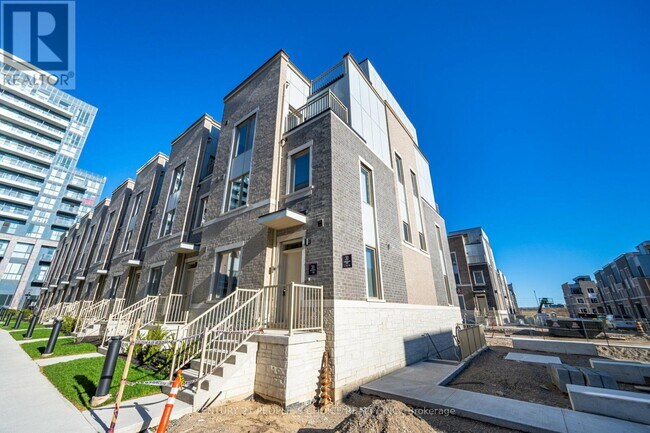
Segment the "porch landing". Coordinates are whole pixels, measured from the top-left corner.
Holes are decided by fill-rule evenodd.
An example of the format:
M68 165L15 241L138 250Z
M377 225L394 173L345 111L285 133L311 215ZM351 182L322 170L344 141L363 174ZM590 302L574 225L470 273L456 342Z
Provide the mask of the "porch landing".
M466 365L462 363L457 366L441 363L424 361L403 368L360 387L362 393L398 400L417 407L453 409L457 415L513 429L531 432L594 433L609 433L615 431L624 431L628 433L649 432L648 426L606 417L565 409L451 388L440 385L459 372Z

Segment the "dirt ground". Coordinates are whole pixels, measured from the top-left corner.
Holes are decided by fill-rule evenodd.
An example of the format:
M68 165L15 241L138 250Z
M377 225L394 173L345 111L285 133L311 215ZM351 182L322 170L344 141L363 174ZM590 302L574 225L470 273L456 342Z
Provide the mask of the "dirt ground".
M357 393L353 393L342 402L332 407L325 413L320 412L312 406L297 410L283 411L278 405L252 400L228 404L210 408L204 413L194 413L171 423L168 432L173 433L298 433L472 433L504 433L513 431L488 424L459 417L449 413L436 413L432 410L413 409L397 401L381 399Z

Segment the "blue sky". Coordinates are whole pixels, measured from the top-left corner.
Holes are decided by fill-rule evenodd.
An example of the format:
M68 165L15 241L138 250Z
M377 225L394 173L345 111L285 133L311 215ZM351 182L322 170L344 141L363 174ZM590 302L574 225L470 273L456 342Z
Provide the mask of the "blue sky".
M560 285L576 275L590 272L650 237L650 177L648 172L650 124L650 1L497 1L357 2L259 2L97 1L77 0L77 89L71 93L100 108L79 166L108 176L106 195L158 151L169 152L169 142L205 111L220 120L223 96L282 47L303 72L313 78L351 51L358 60L369 57L417 128L420 145L430 162L436 197L450 230L483 225L491 241L498 265L515 285L521 304L533 305L535 293L562 301Z

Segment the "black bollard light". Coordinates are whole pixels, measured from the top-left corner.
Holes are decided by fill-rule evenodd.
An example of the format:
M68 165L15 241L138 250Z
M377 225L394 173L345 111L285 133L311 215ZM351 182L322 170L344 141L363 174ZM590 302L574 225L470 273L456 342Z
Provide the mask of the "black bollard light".
M19 327L23 319L24 315L24 314L23 310L20 310L14 326L13 329L19 329Z
M118 357L122 343L122 336L115 336L111 338L97 388L94 396L91 400L91 406L95 406L100 404L110 398L109 390L114 374Z
M7 313L8 309L6 307L2 307L0 310L0 321L2 321L5 317Z
M38 322L38 316L35 314L33 314L29 324L27 332L24 337L24 339L29 339L31 338L36 325Z
M44 357L52 355L55 347L62 324L62 320L58 318L54 320L54 325L46 347L45 351L42 356Z
M4 324L5 327L9 326L9 324L10 322L13 317L13 313L9 313L9 314Z

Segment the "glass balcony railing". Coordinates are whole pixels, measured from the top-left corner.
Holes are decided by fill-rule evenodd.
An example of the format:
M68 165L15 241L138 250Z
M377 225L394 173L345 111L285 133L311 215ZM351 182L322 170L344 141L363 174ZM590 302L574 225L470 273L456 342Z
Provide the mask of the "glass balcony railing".
M37 199L37 195L26 193L12 188L8 188L0 187L0 194L9 197L14 197L19 199L28 200L33 202Z
M4 130L8 130L22 138L36 142L48 147L58 149L60 142L43 136L39 134L32 132L22 128L19 128L6 121L0 120L0 127Z
M54 220L54 224L60 225L66 227L70 227L75 223L75 219L60 217L56 217Z
M8 212L13 214L27 216L30 214L31 210L32 209L12 205L7 203L0 203L0 211Z
M0 147L3 147L34 156L35 157L40 158L49 162L53 161L55 154L44 151L40 149L17 142L0 135Z
M74 191L70 190L66 190L65 193L65 197L71 198L79 201L83 200L84 196L84 194Z
M20 167L45 175L49 169L49 168L34 164L28 162L5 154L0 154L0 163L4 163L11 166L15 166Z
M10 118L34 127L39 128L46 131L50 133L59 139L62 139L64 135L64 131L62 131L49 125L44 121L40 120L27 116L23 115L16 111L8 108L4 106L0 105L0 114L1 114Z
M42 187L42 182L17 174L12 173L0 170L0 179L4 179L15 182L29 185L34 187L38 187L38 188Z
M14 105L20 106L28 111L39 114L50 119L59 124L64 128L68 126L68 121L64 118L60 116L42 108L38 106L25 101L18 97L8 92L0 90L0 99L4 98L10 101Z
M61 203L59 207L59 210L66 212L77 214L79 209L79 207L78 206L74 206L66 203Z

